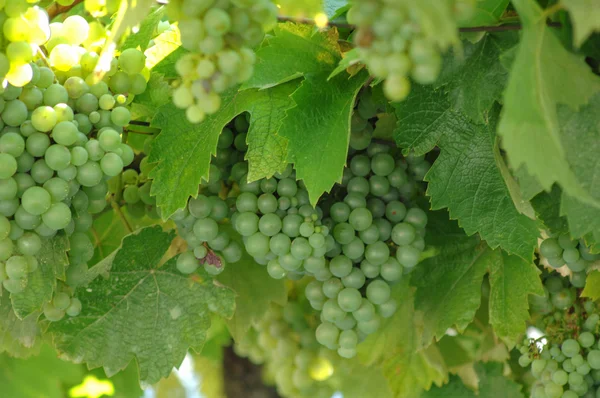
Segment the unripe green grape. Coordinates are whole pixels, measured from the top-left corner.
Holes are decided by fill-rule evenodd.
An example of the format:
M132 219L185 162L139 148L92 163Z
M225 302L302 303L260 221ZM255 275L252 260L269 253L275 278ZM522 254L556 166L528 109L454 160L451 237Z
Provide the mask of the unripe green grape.
M100 165L96 162L92 161L88 161L83 165L77 168L77 180L82 186L87 187L92 187L97 185L101 182L103 177L103 173Z
M246 245L246 251L252 256L256 258L263 258L268 254L269 250L269 237L260 232L257 232L247 238ZM285 264L280 264L283 266Z
M182 273L187 275L192 273L196 271L199 266L199 262L195 255L191 252L185 252L180 254L177 260L176 265L178 270Z
M50 146L45 152L44 159L49 167L53 170L58 171L66 169L70 165L71 157L71 153L65 146L56 144Z
M42 215L42 219L45 225L53 229L57 230L64 229L68 225L71 220L71 212L68 206L63 203L56 203L51 205L50 209Z
M64 316L65 315L65 311L57 308L52 304L50 303L46 303L43 308L43 312L45 316L49 321L54 322L61 320Z
M29 213L33 215L40 215L46 212L50 207L52 202L51 198L50 193L41 187L34 186L29 188L24 192L21 200L23 208Z
M146 58L144 54L140 51L134 48L130 48L123 51L119 57L119 67L126 73L131 75L136 74L141 72L145 66Z
M50 145L50 141L49 137L45 134L39 133L34 133L28 137L26 141L26 149L28 153L35 157L43 157L46 151ZM1 168L1 162L0 165Z
M98 140L101 148L105 151L113 151L117 149L121 143L121 137L119 133L112 129L105 129L99 136Z
M71 299L68 294L63 292L58 292L60 293L56 293L52 300L52 305L53 303L54 307L60 310L66 310L69 306L71 302Z
M17 294L22 292L25 288L27 284L27 280L25 279L7 279L2 282L3 285L6 290L10 293Z
M82 304L80 300L76 298L71 298L70 303L66 310L66 314L72 317L77 316L81 313L82 308Z
M62 121L55 125L52 131L52 137L56 143L66 146L71 146L76 142L77 138L78 130L74 123L67 121Z
M26 257L14 255L7 260L5 266L5 270L8 277L13 280L19 280L24 279L27 275L29 271L29 266L27 260L24 258Z

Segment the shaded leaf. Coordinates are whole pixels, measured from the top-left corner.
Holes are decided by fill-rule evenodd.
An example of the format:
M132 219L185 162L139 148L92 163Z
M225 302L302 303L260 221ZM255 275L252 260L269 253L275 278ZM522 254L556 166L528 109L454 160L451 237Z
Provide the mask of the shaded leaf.
M58 350L62 357L87 363L90 368L102 367L109 377L126 367L134 357L138 364L141 384L156 383L160 378L168 376L174 366L179 366L190 348L197 351L201 349L210 325L211 311L226 317L232 316L234 305L233 292L215 284L213 280L203 275L186 276L177 271L175 257L158 269L162 257L171 244L174 234L163 232L158 226L144 229L125 238L122 246L114 257L109 277L97 279L86 287L76 290L76 296L81 300L83 309L80 316L61 320L50 325L49 331Z
M159 23L166 13L166 8L162 6L159 7L144 18L139 27L139 30L135 33L130 34L125 40L123 44L119 47L121 51L130 48L139 48L142 52L146 50L157 28Z
M574 27L574 42L577 47L581 46L586 39L594 32L600 31L600 8L596 0L562 0L561 3L570 12Z

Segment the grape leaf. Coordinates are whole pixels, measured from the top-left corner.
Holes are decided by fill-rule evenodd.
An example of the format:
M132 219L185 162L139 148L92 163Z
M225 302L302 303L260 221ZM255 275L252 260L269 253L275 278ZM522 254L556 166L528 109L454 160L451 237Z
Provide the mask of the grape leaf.
M325 13L330 19L334 18L350 7L348 0L323 0L323 6Z
M0 299L0 352L7 352L12 356L22 358L39 354L42 342L41 339L41 331L38 325L37 320L41 313L35 312L27 316L22 320L18 318L14 312L8 295L3 295Z
M78 289L75 295L81 300L83 308L81 316L65 319L51 324L48 330L56 347L63 357L87 363L90 368L102 367L109 377L126 367L134 357L138 362L141 384L150 384L169 375L173 367L181 364L189 348L199 351L204 343L210 323L211 311L226 317L232 317L234 305L233 291L216 284L204 274L187 277L177 271L175 257L159 268L160 261L173 240L174 233L164 233L159 225L143 229L125 238L121 247L114 257L109 277L96 279L85 288Z
M513 169L518 169L521 165L525 164L529 173L538 178L543 188L548 191L554 182L558 182L565 192L597 206L598 200L591 197L568 163L567 150L561 140L559 117L556 106L563 104L575 109L587 103L594 94L600 91L600 79L594 75L584 60L564 49L559 40L546 25L542 10L534 0L516 0L512 2L516 8L523 24L523 32L516 57L510 75L508 86L504 96L504 110L497 130L503 138L503 144Z
M157 197L157 204L161 209L163 218L169 217L178 209L185 206L190 196L196 197L198 193L198 186L203 178L207 180L211 157L215 154L219 135L224 127L236 116L246 111L251 114L250 127L247 140L249 144L250 173L253 179L269 177L286 166L285 153L280 151L286 146L277 134L287 109L293 105L290 95L296 87L296 81L268 90L246 90L239 92L234 88L223 94L221 109L201 123L193 124L188 121L183 110L178 109L171 103L161 106L150 124L162 130L153 142L148 161L158 164L149 175L154 181L151 194Z
M500 247L512 254L516 254L526 259L531 259L539 235L535 222L517 210L495 160L494 147L494 133L497 117L497 108L487 115L486 124L476 124L468 120L464 115L449 109L450 105L446 95L440 91L427 88L417 88L406 101L395 104L398 124L395 134L397 144L413 151L418 155L430 151L437 142L442 152L426 176L429 183L427 194L431 197L432 209L448 208L453 219L458 219L460 224L470 236L477 232L493 248Z
M399 306L394 316L384 321L378 332L369 336L358 345L358 357L363 364L368 367L380 366L394 397L415 397L424 389L429 389L433 383L440 384L446 381L447 371L436 347L432 346L424 350L420 349L422 320L414 312L414 295L406 280L393 288L392 294Z
M287 292L284 280L277 280L269 276L265 267L258 264L244 251L241 260L233 264L228 264L223 273L218 276L217 280L222 284L232 289L236 294L236 310L233 317L227 322L231 335L236 339L242 338L246 334L253 323L261 319L270 307L272 302L283 306L287 301ZM229 230L230 236L243 245L239 236L233 229Z
M460 22L460 27L467 27L486 26L495 25L500 22L500 18L503 14L509 3L509 0L476 0L474 13L468 20Z
M446 85L449 96L453 109L461 111L472 120L480 123L484 123L485 113L491 109L495 101L500 99L508 80L508 71L500 61L500 55L514 46L518 43L518 35L512 33L488 34L481 40L476 43L463 42L464 53L462 57L455 53L451 52L446 57L442 74L439 79L437 85Z
M347 74L338 75L327 83L328 73L307 76L300 87L292 96L297 106L289 110L278 134L288 139L288 160L295 164L297 178L304 180L313 207L324 192L329 192L335 183L341 180L348 153L350 126L350 120L357 94L369 77L365 71L348 80Z
M44 345L40 355L26 359L17 359L4 355L0 355L0 383L3 397L20 397L24 398L33 397L56 398L65 398L65 388L82 380L85 371L82 366L66 362L57 358L56 352L48 346Z
M495 398L499 397L524 398L522 391L521 393L522 386L504 376L503 372L504 364L497 362L482 363L480 362L475 365L475 370L479 379L479 398Z
M511 342L525 330L525 320L529 320L527 294L543 294L541 282L535 265L515 256L510 256L499 250L494 251L475 237L467 237L454 222L448 222L445 212L434 212L429 214L428 232L426 238L427 244L435 250L436 255L422 262L418 267L415 275L412 279L418 288L415 299L415 308L424 314L423 344L428 345L434 337L438 340L444 336L448 328L455 327L461 333L473 319L481 301L481 284L485 273L490 273L491 286L489 316L497 335Z
M274 36L267 39L267 44L256 52L257 60L253 76L243 85L241 89L254 88L268 88L303 76L320 74L333 71L341 59L341 51L337 42L339 36L336 29L331 29L325 32L320 32L310 25L286 23L280 24L274 29Z
M566 218L560 215L561 197L562 194L560 188L555 185L549 193L543 192L534 197L531 201L531 203L534 209L538 220L542 222L544 226L554 233L565 233L569 231Z
M147 16L144 19L141 23L137 32L129 35L120 47L121 52L122 51L129 48L138 48L142 51L146 50L159 24L166 12L166 8L162 6L152 12Z
M580 47L587 38L594 32L600 31L600 8L596 0L562 0L561 3L569 12L573 21L574 29L574 44L579 47Z
M561 127L561 141L564 146L568 163L584 188L596 199L600 200L600 186L597 182L597 176L600 171L600 160L598 156L600 149L600 123L598 123L598 115L600 111L600 94L593 97L588 105L582 107L577 113L564 106L559 107L558 116ZM570 195L564 190L561 205L561 215L566 215L571 235L577 238L589 234L595 242L600 242L600 209L585 202L575 195Z
M504 252L495 251L488 266L491 289L490 294L489 310L490 322L496 334L510 343L515 343L517 339L526 329L526 322L529 318L528 303L529 294L543 295L543 289L539 275L540 273L536 266L530 261L526 261L517 256L511 256Z
M42 309L43 304L51 300L58 279L62 280L66 279L65 272L68 265L67 251L69 250L69 241L65 234L59 234L54 237L42 240L42 249L36 256L39 264L37 270L28 275L28 282L23 292L11 294L11 300L16 316L22 319L33 313Z
M594 270L587 275L586 284L584 289L580 296L589 298L594 301L598 300L600 297L600 271Z
M344 398L362 398L366 397L389 398L394 397L383 371L380 367L370 366L365 366L352 362L343 362L336 366L336 376L340 377L339 388ZM357 378L356 375L362 375Z
M154 72L161 74L168 79L179 78L178 74L175 68L175 63L180 57L180 56L188 52L181 45L180 33L178 29L168 30L163 32L154 39L155 45L147 49L144 53L146 57L146 67Z
M460 377L452 375L450 379L449 383L444 385L440 387L435 386L433 387L422 395L422 398L446 398L450 397L463 398L476 398L475 393L464 385Z

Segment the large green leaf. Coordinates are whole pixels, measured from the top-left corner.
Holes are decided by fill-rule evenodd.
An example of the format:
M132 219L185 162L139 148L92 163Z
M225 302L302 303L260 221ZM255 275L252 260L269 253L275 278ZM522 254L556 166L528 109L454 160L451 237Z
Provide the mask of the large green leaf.
M392 293L394 298L398 304L398 309L392 318L385 320L378 332L367 337L358 347L359 360L367 367L380 366L394 397L402 398L417 397L425 389L429 389L433 383L440 385L447 380L447 371L436 346L431 346L426 350L421 349L421 333L422 321L414 312L414 295L408 284L404 282L395 286Z
M254 74L249 81L244 84L242 88L268 88L302 76L319 74L332 71L341 59L341 52L337 42L338 38L337 30L333 29L326 32L320 32L310 25L286 23L277 25L274 31L274 36L268 38L267 44L257 51L257 61Z
M566 193L597 206L600 200L591 196L580 177L576 175L568 161L569 157L568 149L561 139L561 129L557 107L560 103L576 109L586 104L594 94L600 91L600 79L594 75L584 60L564 49L560 41L547 26L542 10L534 0L514 0L513 4L516 8L523 24L523 32L516 57L513 64L507 89L504 96L504 109L498 130L503 139L503 146L514 169L518 169L522 165L526 165L527 171L537 178L545 190L549 190L554 182L558 182Z
M597 182L597 175L600 170L600 161L598 155L600 148L600 93L592 98L589 104L581 108L579 112L575 112L564 106L559 107L558 115L561 126L561 141L565 147L568 163L586 191L595 199L600 200L600 186ZM589 235L590 244L600 244L600 208L595 207L588 204L576 195L569 195L565 190L561 204L561 215L566 215L571 235L577 238Z
M500 61L500 55L517 44L518 38L517 34L505 33L503 34L489 34L476 43L463 42L463 55L450 53L446 58L442 74L438 81L438 85L446 85L449 96L453 109L458 110L476 122L484 122L486 113L491 109L495 101L500 99L508 80L508 71Z
M175 65L180 56L188 52L181 45L181 39L179 30L166 30L155 38L154 39L155 45L149 48L145 51L146 59L146 66L154 72L162 74L165 78L170 79L178 78L179 76L175 68Z
M282 306L287 302L287 292L284 280L277 280L269 276L265 267L256 263L253 258L244 251L243 259L233 264L228 264L224 271L217 279L221 283L236 292L236 310L232 319L227 322L230 332L235 339L241 338L246 334L253 323L261 319L274 302ZM237 233L231 230L230 234L241 243L241 239Z
M448 208L452 218L457 220L469 235L477 233L493 248L500 247L512 254L516 254L526 259L532 259L533 251L537 244L538 231L535 222L519 212L511 198L505 182L497 166L494 151L494 133L497 117L497 108L486 114L485 124L475 124L462 114L450 109L450 104L445 93L429 88L415 87L414 91L406 101L394 105L398 119L398 126L395 132L396 143L408 150L414 150L418 155L430 150L437 144L442 152L425 178L429 183L427 194L431 197L432 209Z
M600 298L600 271L595 270L588 274L585 287L581 295L583 297L587 297L595 301Z
M57 234L55 237L43 240L41 250L36 256L39 264L37 270L28 275L26 288L21 292L11 294L11 299L15 313L21 320L34 312L40 311L45 303L51 300L58 279L65 280L65 270L69 263L67 255L69 248L69 241L65 234Z
M543 295L543 289L535 264L516 256L511 256L499 250L494 251L475 237L467 237L454 222L449 222L444 212L430 213L426 242L438 254L420 263L412 280L418 288L415 299L415 307L424 314L423 344L428 345L434 338L438 340L444 336L448 328L455 327L460 333L469 325L481 303L481 285L484 275L489 272L491 284L489 318L498 336L512 342L526 327L525 321L529 318L527 298L529 294Z
M157 204L161 209L163 218L169 217L178 209L185 206L189 197L196 197L198 193L198 186L203 178L207 180L211 157L216 153L218 137L225 126L236 116L244 112L249 112L251 116L247 141L249 145L250 172L252 179L267 177L284 168L286 163L285 143L277 135L286 111L293 103L289 96L297 86L296 81L267 90L246 90L238 92L236 87L223 95L223 105L217 113L208 117L203 123L193 124L188 121L183 110L177 108L171 103L161 106L152 121L152 126L160 128L161 132L153 142L149 160L158 163L149 176L154 179L151 193L157 197Z
M534 197L531 201L531 203L535 211L537 219L547 228L553 233L565 233L569 231L566 219L560 215L561 199L562 194L560 188L554 185L552 189L549 193L543 192Z
M345 72L328 81L329 72L307 76L300 87L292 96L297 106L289 110L280 130L280 135L288 139L288 160L294 163L297 178L304 180L312 204L316 205L319 198L324 192L329 192L335 183L341 181L348 151L350 128L350 120L358 92L368 78L368 74L363 72L349 79Z
M571 15L574 25L574 41L576 46L581 46L586 39L594 32L600 31L600 6L596 0L562 0L561 2L563 6L567 8Z
M233 291L216 284L206 274L186 276L177 271L175 258L160 267L161 259L171 244L174 234L163 232L160 226L144 229L124 239L122 246L113 258L109 277L97 279L86 287L76 290L76 296L82 301L83 309L81 315L73 318L68 317L51 325L49 329L56 347L63 357L87 363L90 368L103 367L107 375L111 376L123 369L135 358L138 364L141 384L151 384L168 375L174 366L179 366L190 348L199 351L204 343L210 325L211 311L230 318L234 308Z

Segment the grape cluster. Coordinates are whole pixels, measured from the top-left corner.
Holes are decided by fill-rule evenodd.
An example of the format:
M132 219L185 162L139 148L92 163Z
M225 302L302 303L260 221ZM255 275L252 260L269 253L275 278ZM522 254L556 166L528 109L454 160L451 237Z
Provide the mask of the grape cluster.
M366 0L354 0L347 16L348 21L358 27L353 38L360 55L373 75L379 78L385 78L384 89L386 96L393 101L403 101L409 94L411 85L409 77L419 84L430 84L436 80L440 72L442 64L441 48L436 37L432 37L424 26L438 22L430 20L430 16L408 1ZM454 15L458 18L474 6L472 1L440 1L440 7L449 7L460 15Z
M579 241L572 240L568 234L559 234L558 236L546 239L540 244L540 254L547 259L549 265L554 268L559 268L566 265L572 273L571 278L571 284L577 288L582 288L585 286L587 271L592 262L600 259L600 255L591 253L583 240Z
M44 45L50 38L50 29L49 18L45 10L37 6L30 4L36 1L16 0L11 0L0 3L0 12L2 16L0 20L2 39L2 44L0 54L0 80L6 79L14 87L23 87L33 79L36 72L31 63L40 46Z
M0 280L4 288L11 293L19 293L27 286L29 274L39 267L35 256L42 250L43 240L62 232L67 235L70 243L67 283L43 309L47 320L58 320L65 315L76 316L81 308L81 303L70 294L87 269L87 262L93 257L94 247L87 234L92 226L93 215L102 211L107 205L108 181L122 172L134 159L134 152L121 138L123 127L129 123L132 115L126 106L134 94L143 92L147 84L140 73L145 63L144 55L139 50L127 50L112 61L112 68L101 82L94 83L91 74L97 61L96 53L80 46L89 36L90 25L81 17L69 17L62 23L52 24L52 35L45 48L52 48L49 59L51 67L31 62L32 75L30 81L22 87L10 84L4 87L0 99Z
M191 52L179 59L175 67L182 79L181 84L173 93L173 100L175 105L186 110L187 119L193 123L199 123L208 115L215 113L221 106L221 93L230 88L249 79L253 72L255 61L255 55L252 48L260 44L264 36L264 32L272 27L276 21L277 8L270 0L235 0L227 1L205 0L177 0L169 2L168 10L171 18L178 21L181 34L182 46Z
M264 364L264 370L267 381L275 385L280 395L288 397L331 397L334 391L329 382L338 359L334 357L315 340L314 330L309 323L315 317L310 315L306 319L306 314L310 314L310 308L303 308L301 303L297 301L291 301L284 307L273 305L259 322L255 324L242 340L235 342L234 349L238 355L249 358L253 362L257 364Z
M532 296L532 312L543 314L542 327L546 335L538 340L525 339L522 344L517 347L521 354L518 361L522 367L531 367L531 373L535 380L532 390L531 397L560 398L595 397L600 393L600 314L594 301L578 298L575 287L568 287L564 277L546 275L544 282L546 297Z

